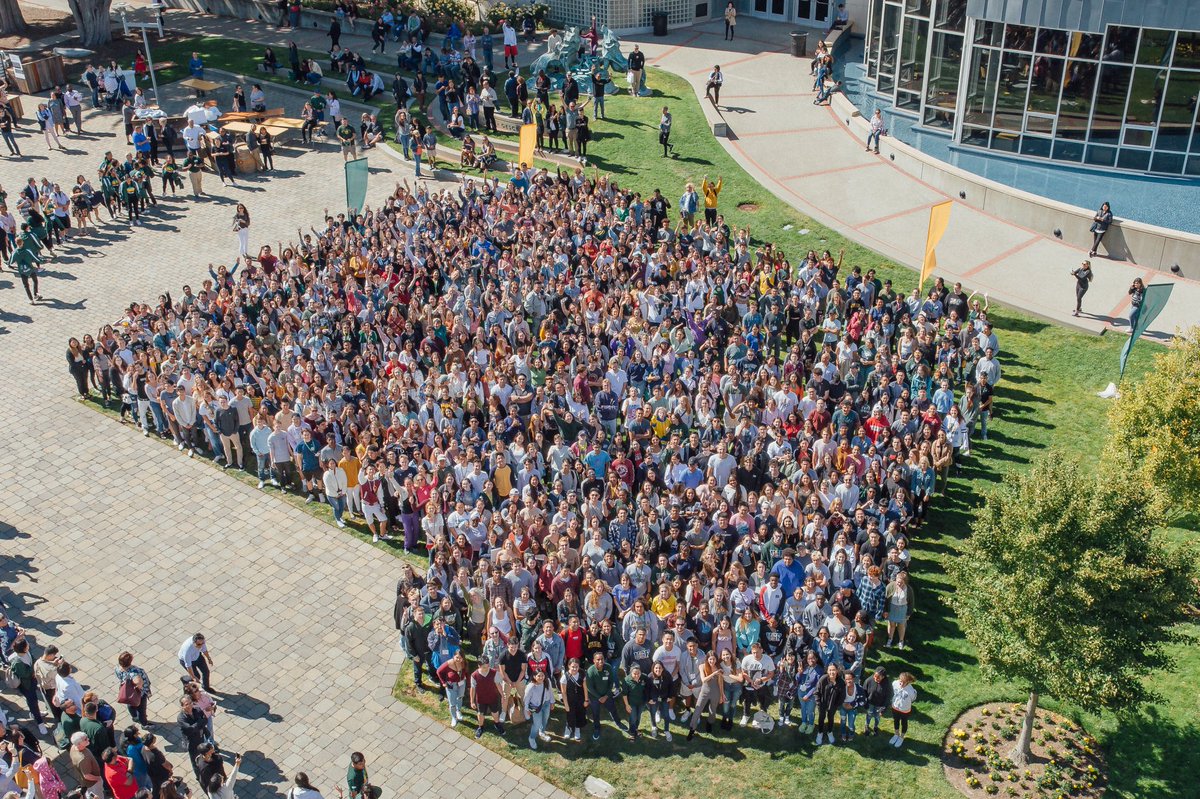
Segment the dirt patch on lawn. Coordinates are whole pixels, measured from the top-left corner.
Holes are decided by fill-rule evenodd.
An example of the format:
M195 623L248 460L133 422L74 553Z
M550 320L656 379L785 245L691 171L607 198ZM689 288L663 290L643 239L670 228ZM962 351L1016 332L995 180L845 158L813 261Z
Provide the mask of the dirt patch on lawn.
M754 202L742 202L737 205L738 210L747 213L753 213L760 210L760 206Z
M944 741L942 759L945 776L953 786L966 796L981 799L991 796L1001 796L1013 799L1100 799L1108 782L1108 772L1097 742L1076 723L1058 714L1038 708L1031 743L1032 756L1025 767L1017 768L1007 757L1019 734L1024 716L1024 705L991 703L969 709L956 720Z
M15 49L25 47L37 40L76 30L73 18L70 14L38 6L22 5L21 9L27 28L24 34L4 36L0 37L0 49Z

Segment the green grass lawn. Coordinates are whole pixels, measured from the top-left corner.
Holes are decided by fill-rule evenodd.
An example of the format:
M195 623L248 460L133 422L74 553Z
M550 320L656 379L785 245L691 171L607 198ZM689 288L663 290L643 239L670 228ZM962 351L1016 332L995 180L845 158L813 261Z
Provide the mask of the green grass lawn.
M524 745L526 730L510 733L506 742L487 734L483 743L574 794L583 794L582 780L591 773L613 783L622 797L718 797L734 792L749 799L783 796L885 796L896 799L958 796L941 775L940 740L958 713L979 702L1022 699L1013 686L985 682L946 601L953 589L944 567L965 545L971 514L982 494L1008 470L1022 468L1038 452L1054 445L1088 461L1098 455L1105 432L1106 402L1094 396L1115 374L1122 336L1097 336L1048 324L994 303L990 311L1000 337L1004 375L998 391L990 442L980 442L973 460L930 514L930 522L914 539L917 613L909 631L913 651L872 656L894 673L904 668L917 675L920 694L909 744L900 752L884 747L885 737L815 750L810 741L781 728L768 737L739 729L715 743L703 735L690 745L647 740L633 747L607 727L600 745L549 745L534 753ZM674 204L685 182L720 176L726 181L720 207L732 227L750 226L757 241L774 241L795 258L808 249L845 249L846 266L872 267L905 291L915 283L915 274L795 211L753 180L713 138L690 86L682 79L653 68L648 81L656 96L636 100L623 93L608 99L608 121L595 122L588 160L622 184L646 194L658 186ZM1103 743L1111 769L1110 797L1200 797L1200 788L1185 764L1200 747L1200 625L1182 627L1191 639L1172 648L1180 660L1177 672L1153 676L1150 683L1166 700L1122 715L1090 716L1048 700L1045 704L1083 722ZM199 49L210 67L252 73L258 48L207 37L176 44L175 60L183 64L190 49ZM672 108L677 158L661 158L657 138L658 113L664 103ZM412 695L404 673L395 691L403 701L445 720L444 708L426 694ZM1149 367L1155 347L1147 342L1134 351L1127 372L1134 380ZM1169 533L1177 539L1192 537L1198 525L1192 520ZM167 66L159 75L164 82L185 76L180 66ZM310 512L328 519L328 510L288 498ZM379 103L389 124L390 104ZM169 44L155 50L166 60ZM551 729L562 732L557 713Z

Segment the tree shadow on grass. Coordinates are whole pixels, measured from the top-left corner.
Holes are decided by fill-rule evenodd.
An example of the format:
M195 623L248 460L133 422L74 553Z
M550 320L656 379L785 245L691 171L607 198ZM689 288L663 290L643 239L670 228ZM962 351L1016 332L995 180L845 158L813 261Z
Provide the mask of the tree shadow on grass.
M1181 766L1193 764L1200 749L1200 725L1194 720L1183 726L1168 717L1155 705L1147 705L1143 711L1122 716L1116 729L1104 741L1110 773L1110 795L1124 797L1156 797L1160 799L1193 799L1197 796L1197 785L1193 769Z

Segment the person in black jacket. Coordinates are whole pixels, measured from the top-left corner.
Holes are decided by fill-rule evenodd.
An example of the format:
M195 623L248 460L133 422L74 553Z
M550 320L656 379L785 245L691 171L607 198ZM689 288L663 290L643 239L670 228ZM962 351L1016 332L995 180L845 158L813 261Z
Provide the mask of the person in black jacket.
M861 687L864 694L866 713L865 733L869 735L877 735L879 731L879 724L881 716L890 705L893 692L892 684L883 666L878 666L872 675L864 680Z
M816 744L820 746L823 742L823 736L827 736L830 744L834 743L833 727L837 712L844 702L845 692L844 684L837 666L831 664L818 682L815 697L817 701L818 718Z
M426 686L423 681L423 670L430 661L432 652L428 642L429 632L425 625L425 612L421 606L417 605L412 608L412 618L403 629L403 639L405 650L412 664L414 686L421 690L436 690L436 686Z
M205 713L193 704L190 697L186 696L180 700L181 711L176 718L184 740L187 746L189 760L192 764L199 780L201 776L197 761L207 737L207 721ZM206 784L201 780L200 785Z
M670 729L670 710L667 703L672 699L673 681L672 676L665 671L664 664L660 661L655 661L652 666L650 675L646 681L646 705L650 713L651 726L650 735L656 738L659 721L663 724L664 736L669 743L672 739Z

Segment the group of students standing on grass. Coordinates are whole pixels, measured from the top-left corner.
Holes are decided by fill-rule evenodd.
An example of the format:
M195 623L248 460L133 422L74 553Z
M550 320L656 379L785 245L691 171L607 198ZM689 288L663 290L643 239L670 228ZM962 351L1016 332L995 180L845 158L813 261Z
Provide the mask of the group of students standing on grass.
M902 672L918 597L911 581L930 509L987 433L1001 350L984 302L940 281L906 296L865 265L848 266L829 252L789 254L728 225L716 203L701 216L693 197L678 212L659 190L644 196L601 174L530 172L523 186L465 179L456 192L402 184L369 213L329 216L275 252L268 246L236 270L218 265L198 289L130 305L118 321L72 346L68 361L82 395L93 381L119 389L123 405L146 433L258 476L259 486L298 492L384 544L422 555L428 566L402 580L395 615L419 682L428 670L451 700L460 681L466 705L502 724L518 702L536 718L562 706L575 739L585 699L627 723L638 707L660 728L703 709L731 724L736 708L761 730L793 720L824 743L859 732L858 716L894 711L895 745L903 739L916 690ZM482 657L499 693L476 678ZM608 688L595 692L585 685L592 668ZM881 656L894 677L873 675Z

